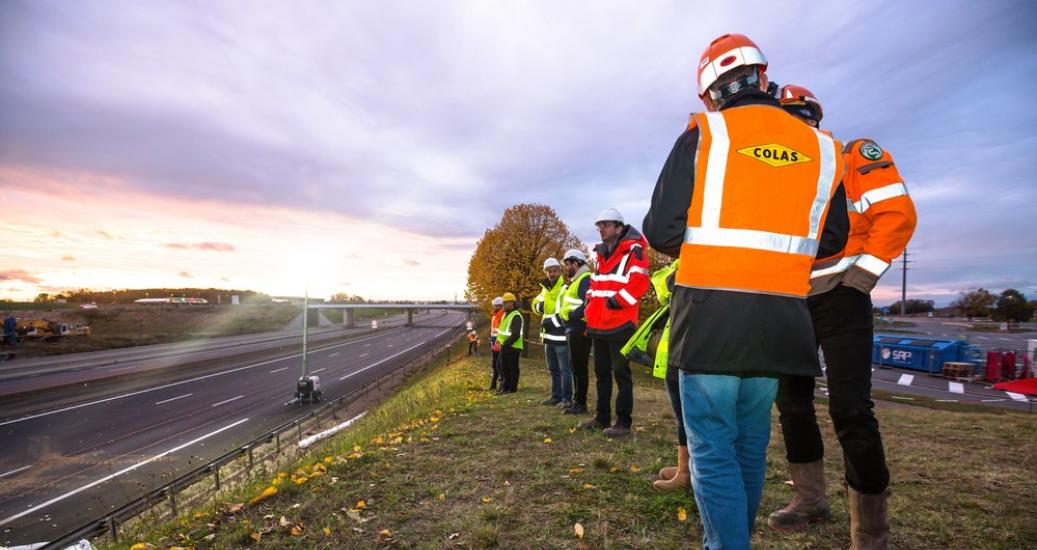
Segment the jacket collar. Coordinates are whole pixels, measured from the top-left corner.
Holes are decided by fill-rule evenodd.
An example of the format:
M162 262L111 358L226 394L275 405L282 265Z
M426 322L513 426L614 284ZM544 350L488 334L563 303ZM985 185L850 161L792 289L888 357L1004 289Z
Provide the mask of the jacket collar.
M617 241L614 249L610 250L604 242L598 244L595 248L595 252L603 258L608 258L618 250L626 248L633 244L637 243L643 239L641 233L631 225L627 224L624 231L620 236Z

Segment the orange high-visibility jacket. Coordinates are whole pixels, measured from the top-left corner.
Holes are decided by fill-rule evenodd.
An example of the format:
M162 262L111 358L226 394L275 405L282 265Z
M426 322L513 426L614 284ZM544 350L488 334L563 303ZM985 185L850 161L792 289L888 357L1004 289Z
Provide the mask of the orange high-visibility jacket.
M504 316L506 312L502 309L493 314L491 321L491 325L490 338L491 342L495 341L497 335L499 330L500 323Z
M694 191L687 215L688 225L681 251L676 281L681 286L804 297L808 295L810 275L829 203L845 170L838 141L808 126L779 108L765 105L746 105L717 112L694 114L691 123L700 129L696 157Z
M868 138L847 142L842 154L848 170L843 180L847 197L850 228L847 244L841 253L815 262L811 277L811 295L822 293L842 283L868 293L889 267L892 260L902 254L913 234L917 221L915 207L890 154Z

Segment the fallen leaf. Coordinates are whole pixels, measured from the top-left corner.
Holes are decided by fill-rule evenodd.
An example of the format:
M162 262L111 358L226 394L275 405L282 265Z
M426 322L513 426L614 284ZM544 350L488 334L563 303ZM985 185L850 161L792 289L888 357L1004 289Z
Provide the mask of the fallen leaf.
M263 501L277 494L278 491L276 487L270 486L266 488L259 494L251 500L249 501L248 505L251 506L258 503Z
M617 473L619 470L620 469L616 466L612 466L609 470L609 473Z
M576 431L576 427L573 427L569 428L569 433L575 433Z
M542 441L546 444L548 444L552 443L552 442L551 438L547 437L549 438L546 438Z
M359 500L354 507L354 509L361 510L365 509L366 507L366 502L363 500Z
M482 499L481 499L484 504L488 504L493 501L492 500L490 497L482 497Z
M298 536L302 535L303 532L301 527L297 526L292 526L290 530L290 534L293 536Z
M130 550L151 550L155 547L149 543L136 543L130 547Z
M453 533L448 536L448 540L453 540L459 537L461 535L458 533Z
M684 522L687 520L687 512L684 507L679 507L677 511L677 517L679 521Z
M234 514L242 510L244 506L244 504L240 503L235 503L228 508L227 513L230 514Z
M630 467L630 471L633 473L637 473L641 471L640 467L639 467L635 465L631 465Z
M791 480L788 480L784 481L784 484L792 486L794 486L794 481L790 479Z
M445 500L445 493L441 493L437 496L437 500L441 501Z
M285 516L281 516L279 522L280 526L282 527L286 527L290 525L290 523Z
M584 489L596 489L596 486L593 485L589 483L585 483L583 486Z
M386 538L391 538L392 536L392 532L387 529L383 529L383 530L379 532L379 536Z
M582 525L583 524L577 523L574 526L574 530L577 537L577 538L582 539L584 535L584 529Z
M332 532L331 528L325 527L323 529L324 536L331 536Z
M580 467L576 467L571 469L570 468L570 473L574 475L582 473L585 469Z

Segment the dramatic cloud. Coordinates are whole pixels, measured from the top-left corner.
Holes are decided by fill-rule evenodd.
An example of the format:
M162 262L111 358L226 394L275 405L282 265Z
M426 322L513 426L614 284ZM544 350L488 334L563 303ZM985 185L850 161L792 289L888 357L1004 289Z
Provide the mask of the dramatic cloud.
M192 275L189 273L185 271L180 271L178 275L182 278L192 278Z
M212 251L223 252L233 252L236 250L234 246L226 243L216 242L203 242L199 243L166 243L161 246L172 249Z
M19 281L32 284L38 284L42 282L42 279L22 269L13 269L11 270L0 271L0 281Z
M71 256L63 256L62 259L64 261L72 262L76 260L75 257Z

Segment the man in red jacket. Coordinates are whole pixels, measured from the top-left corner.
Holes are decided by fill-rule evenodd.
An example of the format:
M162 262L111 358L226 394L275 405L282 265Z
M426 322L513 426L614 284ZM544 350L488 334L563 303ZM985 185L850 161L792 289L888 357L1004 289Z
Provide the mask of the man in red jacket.
M646 241L639 231L624 222L623 216L614 208L608 208L599 215L595 224L603 241L595 249L597 261L586 296L585 316L587 320L587 331L592 340L597 394L596 416L580 424L584 429L602 429L607 437L617 437L629 434L632 421L633 394L631 373L627 359L620 352L621 347L631 337L637 326L640 300L650 285ZM616 400L616 423L611 425L611 400L613 377L618 388Z

